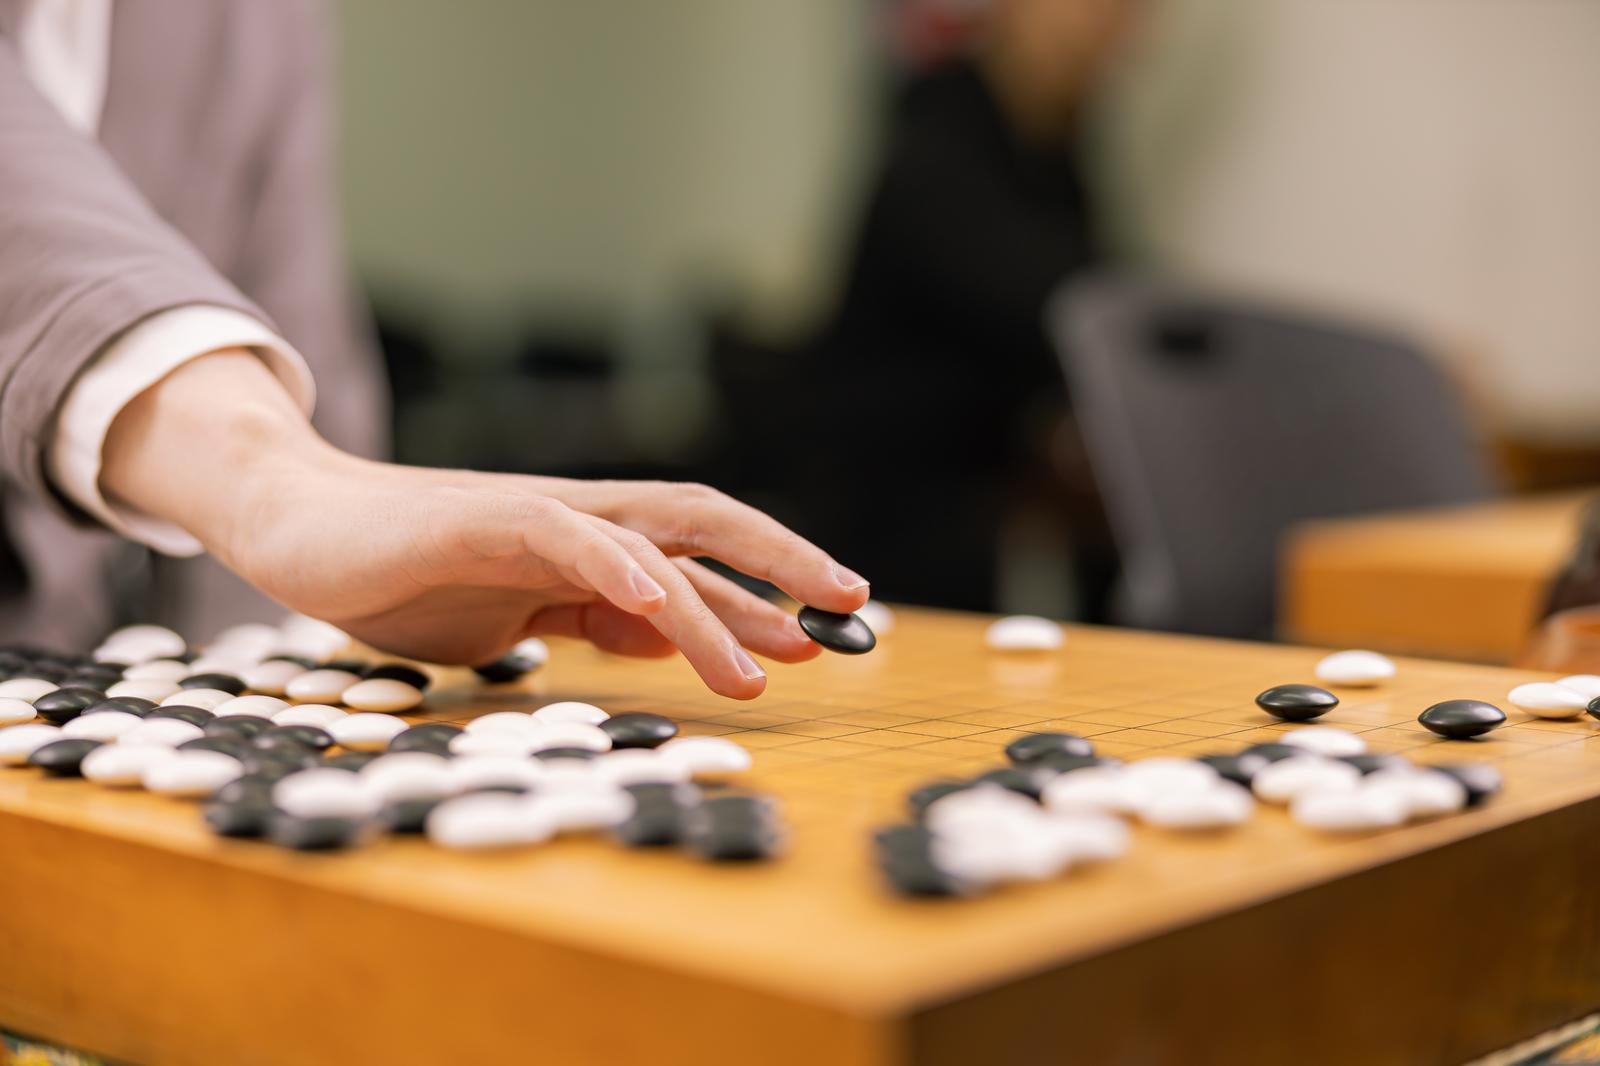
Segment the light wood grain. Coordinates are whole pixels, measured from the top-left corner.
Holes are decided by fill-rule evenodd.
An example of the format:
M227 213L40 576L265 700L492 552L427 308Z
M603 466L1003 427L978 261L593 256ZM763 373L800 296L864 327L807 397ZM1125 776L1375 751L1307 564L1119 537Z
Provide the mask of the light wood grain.
M1504 663L1514 661L1530 640L1550 584L1574 546L1578 521L1595 490L1498 501L1483 505L1307 523L1294 531L1283 550L1280 617L1286 639L1329 647L1358 647L1455 659Z
M528 1061L535 1047L551 1062L967 1062L951 1051L993 1036L994 1062L1055 1061L1048 1034L1066 1025L1116 1061L1162 1061L1230 984L1203 978L1223 933L1268 984L1293 979L1308 963L1280 949L1295 927L1338 974L1359 974L1365 952L1390 950L1408 915L1430 913L1428 942L1475 901L1437 891L1455 875L1494 876L1493 858L1514 856L1525 892L1567 883L1576 832L1600 829L1600 728L1592 722L1542 722L1523 715L1482 743L1440 742L1414 723L1420 708L1443 697L1502 698L1527 672L1410 661L1385 689L1351 692L1327 723L1363 732L1372 747L1427 761L1487 759L1502 765L1510 784L1496 804L1460 816L1353 839L1318 836L1268 809L1239 831L1195 837L1140 829L1124 861L968 902L901 901L882 890L868 858L869 830L900 817L903 793L928 777L965 775L1001 763L1000 747L1018 733L1058 728L1091 736L1102 752L1126 758L1238 749L1289 729L1252 706L1265 686L1309 678L1316 651L1076 627L1059 653L1001 656L982 647L983 618L907 610L873 655L773 668L769 694L750 705L709 696L680 661L628 662L558 642L549 668L521 692L452 684L433 693L421 717L448 721L563 698L669 714L689 733L722 733L751 747L757 763L747 783L781 798L795 830L792 854L764 867L710 867L678 852L630 852L600 840L572 840L496 855L446 854L416 840L383 840L350 855L302 855L212 838L188 803L0 770L0 1023L143 1063ZM1479 1053L1593 1004L1600 978L1585 972L1472 1029L1459 1050ZM1569 884L1561 914L1577 914L1567 944L1539 935L1541 914L1512 906L1496 937L1538 936L1540 965L1555 974L1600 922L1600 878ZM1368 1009L1416 1047L1438 1044L1449 1019L1386 1009L1354 987L1338 1006L1309 1004L1293 1022L1338 1051L1341 1012ZM1136 1010L1169 971L1193 977L1191 1008L1167 1016ZM1422 952L1406 973L1447 980L1451 956ZM1252 1026L1220 1026L1237 1042L1252 1027L1280 1042L1284 1032L1237 1004ZM1299 1061L1339 1061L1319 1051Z

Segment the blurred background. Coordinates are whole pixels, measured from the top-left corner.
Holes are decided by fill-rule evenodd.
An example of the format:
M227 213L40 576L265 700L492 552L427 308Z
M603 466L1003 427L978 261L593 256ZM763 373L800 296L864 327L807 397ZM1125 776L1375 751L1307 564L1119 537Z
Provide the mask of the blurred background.
M684 0L672 3L341 0L345 203L354 262L375 313L394 389L397 456L408 462L575 475L704 480L772 512L874 580L874 594L889 600L1254 636L1275 625L1273 553L1296 521L1600 483L1600 4L1579 0ZM1267 555L1245 576L1229 546Z

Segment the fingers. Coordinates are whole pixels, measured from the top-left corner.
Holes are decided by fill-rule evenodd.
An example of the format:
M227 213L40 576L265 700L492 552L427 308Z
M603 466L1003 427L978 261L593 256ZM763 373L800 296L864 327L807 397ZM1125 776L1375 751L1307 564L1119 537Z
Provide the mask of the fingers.
M627 613L608 603L598 603L561 605L546 608L536 613L528 624L524 636L561 636L586 640L602 650L621 655L656 658L674 654L676 647L643 617Z
M783 662L801 662L817 656L822 649L805 634L792 615L693 560L680 558L672 560L694 587L704 601L728 627L744 647Z
M868 581L835 561L822 550L762 512L702 485L658 483L624 486L632 491L625 501L613 505L617 512L609 516L623 525L639 530L669 555L709 555L741 571L774 584L803 603L832 611L849 612L862 607L869 597Z
M721 694L740 699L754 698L765 689L766 673L702 599L685 575L643 534L614 525L602 519L590 517L587 521L624 548L665 591L664 604L648 620L679 649L709 687Z
M553 498L506 493L466 494L470 504L454 516L466 558L462 565L486 564L504 573L507 563L524 585L538 585L552 573L576 578L617 607L634 614L650 614L663 608L667 593L629 550L583 515ZM445 573L459 569L447 564ZM449 544L437 551L450 552Z

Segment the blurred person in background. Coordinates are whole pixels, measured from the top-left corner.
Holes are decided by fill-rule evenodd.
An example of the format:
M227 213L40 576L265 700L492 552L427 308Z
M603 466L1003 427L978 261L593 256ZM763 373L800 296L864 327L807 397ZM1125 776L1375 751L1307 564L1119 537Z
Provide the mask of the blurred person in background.
M821 455L795 475L807 528L845 544L873 571L877 593L885 598L967 609L994 609L1004 528L1015 500L1035 494L1066 505L1074 531L1081 613L1093 617L1113 570L1093 491L1049 468L1066 410L1061 371L1042 323L1046 302L1060 284L1104 260L1084 164L1084 106L1131 29L1135 5L1125 0L942 0L898 5L896 29L912 66L892 111L883 158L860 222L839 307L802 365L811 417L840 428L806 436Z
M680 649L713 690L743 699L762 692L766 675L746 649L795 662L818 652L791 616L690 559L711 556L822 608L849 612L867 600L867 582L761 513L697 485L587 481L412 468L381 462L382 385L346 280L332 171L331 101L322 10L315 3L230 0L180 5L128 0L0 0L0 477L4 493L0 570L0 638L82 648L132 612L205 639L219 624L301 610L388 651L439 662L487 662L526 634L572 635L617 652L655 656ZM131 542L166 556L143 587L133 588L118 563Z

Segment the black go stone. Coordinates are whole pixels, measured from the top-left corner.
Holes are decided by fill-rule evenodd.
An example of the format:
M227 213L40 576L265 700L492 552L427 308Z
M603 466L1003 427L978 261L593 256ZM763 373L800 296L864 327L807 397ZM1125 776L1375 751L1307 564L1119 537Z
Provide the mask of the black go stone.
M202 736L179 744L177 750L202 750L222 753L243 761L253 748L246 739L215 736Z
M635 799L635 810L626 820L612 828L612 836L622 844L632 847L656 847L674 845L683 840L686 832L685 815L699 800L699 793L693 786L655 783L644 783L624 787Z
M293 725L275 725L261 732L253 741L254 747L264 750L291 748L317 753L325 750L334 744L333 737L325 730L312 725L297 724Z
M831 612L805 605L798 612L797 619L803 631L813 640L828 650L845 654L862 654L872 651L876 644L876 636L863 620L853 614Z
M968 790L973 787L973 782L951 779L946 779L930 782L914 790L907 795L907 804L913 818L920 820L932 803L949 795Z
M1344 762L1354 767L1363 775L1385 770L1406 770L1412 767L1410 761L1400 755L1379 753L1366 753L1355 755L1337 757L1336 761Z
M1018 737L1005 746L1005 754L1013 764L1018 765L1033 763L1048 755L1062 755L1082 757L1094 756L1093 743L1082 737L1074 734L1054 732L1043 732Z
M1057 775L1055 772L1037 767L1004 767L991 770L981 774L973 779L974 785L995 785L1023 795L1036 801L1040 798L1045 784Z
M320 764L325 767L353 771L358 771L371 762L379 757L379 753L367 751L348 751L332 756L325 756Z
M450 756L450 740L464 731L459 727L443 723L428 723L412 727L396 735L389 743L386 750L392 752L420 751L443 756Z
M786 835L772 802L764 797L741 795L726 795L706 799L685 815L685 843L701 857L713 861L756 861L773 857L782 850Z
M318 668L316 661L308 657L290 654L279 654L268 657L265 662L288 662L299 666L308 671Z
M354 674L361 677L371 665L368 661L350 658L327 660L317 665L315 669L336 670Z
M142 718L147 716L159 706L155 701L136 697L115 697L103 700L84 709L85 714L106 711L116 711L133 714Z
M1271 762L1306 755L1306 749L1290 745L1274 742L1266 742L1248 747L1240 752L1241 756L1247 755L1256 756Z
M876 865L894 891L903 895L922 897L948 897L970 895L975 887L941 869L933 860L932 851L933 835L922 825L898 825L879 830L873 836L873 848Z
M234 779L216 790L209 798L214 801L224 803L258 802L270 806L272 789L277 779L251 773Z
M267 780L276 780L302 770L317 766L321 763L317 752L298 743L286 743L276 747L264 749L254 745L241 761L246 773Z
M1323 715L1338 705L1339 698L1328 690L1305 684L1285 684L1268 689L1257 696L1255 703L1270 714L1285 721L1310 721Z
M1467 699L1456 699L1437 703L1424 710L1418 717L1418 722L1439 736L1449 739L1470 739L1487 733L1504 723L1508 718L1503 710L1486 702Z
M628 712L613 716L599 723L599 728L611 738L613 749L642 748L654 748L677 735L678 727L674 722L660 715L644 712Z
M275 812L270 800L265 798L250 798L230 802L214 799L206 803L202 809L202 816L210 828L218 835L230 837L259 837L264 834Z
M422 671L403 663L385 663L367 668L362 676L367 679L382 679L399 681L410 685L420 691L426 691L431 683L430 678Z
M1600 697L1598 697L1588 703L1586 710L1587 714L1593 718L1600 719Z
M28 757L28 763L41 769L48 775L58 777L81 777L81 763L89 753L102 746L102 742L83 738L66 738L53 741L36 748Z
M218 673L202 673L189 676L178 682L180 689L217 689L235 696L241 695L247 688L243 680L233 675Z
M534 757L541 760L550 760L573 759L588 761L598 758L599 754L590 748L566 747L554 747L540 750L534 753Z
M1121 760L1110 757L1087 755L1072 755L1061 753L1049 753L1021 767L1031 771L1043 771L1058 775L1079 770L1100 767L1121 765Z
M223 737L251 741L265 731L274 727L273 721L266 717L251 715L234 715L223 717L214 717L203 726L206 736Z
M111 673L78 671L70 674L63 679L61 683L62 687L80 687L103 691L121 680L120 673Z
M267 823L267 836L273 844L297 850L333 850L346 848L359 843L366 830L366 824L360 819L330 816L301 817L275 812Z
M184 721L200 727L204 727L216 718L213 712L200 708L181 705L163 705L149 712L147 717L151 719L168 718Z
M493 684L504 684L514 682L539 668L542 663L513 652L493 661L473 667L473 671L484 681Z
M390 833L415 834L424 831L427 818L442 801L443 797L404 799L390 802L381 809L377 817L379 824Z
M1223 778L1239 785L1249 787L1255 775L1272 761L1263 756L1246 752L1234 755L1224 754L1213 754L1200 757L1196 761L1210 766Z
M49 722L60 725L77 717L87 708L107 699L103 691L82 687L68 687L57 689L40 697L33 705L36 713Z
M1498 768L1488 763L1468 763L1435 765L1432 769L1450 776L1459 782L1467 792L1467 807L1478 807L1503 788L1503 777Z

